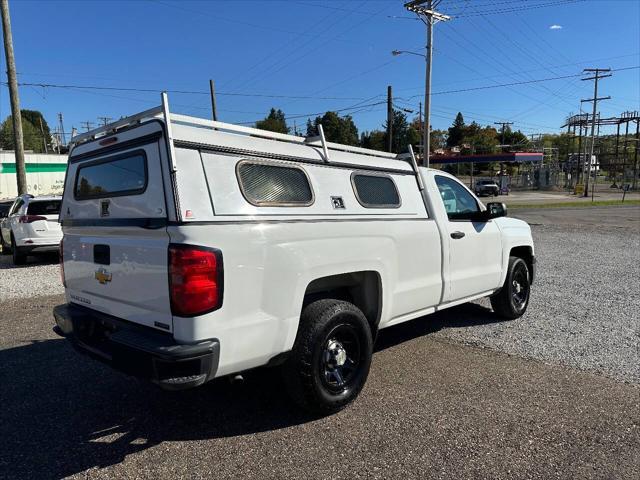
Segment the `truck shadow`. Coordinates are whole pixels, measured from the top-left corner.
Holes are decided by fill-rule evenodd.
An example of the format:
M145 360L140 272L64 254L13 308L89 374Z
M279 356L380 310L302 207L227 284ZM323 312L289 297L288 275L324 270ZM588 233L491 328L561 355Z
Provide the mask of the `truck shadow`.
M61 478L93 468L102 468L118 464L129 455L169 441L225 438L279 429L316 420L296 409L285 396L277 369L263 369L249 374L246 382L240 385L221 379L198 389L182 392L164 392L151 385L120 374L103 365L80 357L67 342L61 339L49 339L0 351L0 434L4 444L0 452L0 478ZM479 306L469 305L384 330L379 337L376 350L381 350L449 326L467 326L494 320L491 313Z

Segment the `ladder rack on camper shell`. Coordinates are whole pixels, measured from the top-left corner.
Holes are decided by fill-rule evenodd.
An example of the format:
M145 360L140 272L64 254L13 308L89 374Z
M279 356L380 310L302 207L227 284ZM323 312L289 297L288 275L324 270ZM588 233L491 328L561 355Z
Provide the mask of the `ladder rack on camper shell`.
M404 164L409 163L414 174L420 190L424 190L423 183L418 171L417 161L412 148L409 145L409 152L402 154L397 154L336 143L326 141L322 127L319 124L319 135L315 137L302 137L274 132L174 113L170 113L167 94L163 92L161 96L162 104L134 115L122 118L117 121L75 136L70 140L70 146L77 146L117 132L125 128L141 124L153 120L162 120L166 126L171 162L175 170L173 146L172 124L189 126L228 133L246 135L250 137L272 140L305 146L321 148L325 163L331 163L330 152L334 151L343 152L386 160L395 160L400 161Z

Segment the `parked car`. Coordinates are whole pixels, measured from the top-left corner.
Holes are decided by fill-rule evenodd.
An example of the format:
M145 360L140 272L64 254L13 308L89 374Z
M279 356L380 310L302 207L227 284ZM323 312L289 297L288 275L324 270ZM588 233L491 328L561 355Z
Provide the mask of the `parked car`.
M0 200L0 221L8 216L8 212L9 212L11 206L13 205L14 199L10 199L12 200Z
M491 180L479 180L475 182L475 186L474 191L477 196L483 196L487 195L498 196L500 193L500 188L495 181Z
M147 378L166 390L194 388L216 377L234 375L259 366L280 367L290 396L303 408L324 414L338 411L358 396L368 376L375 339L379 330L482 297L490 297L494 311L500 318L515 319L526 312L535 269L534 245L528 224L506 216L506 207L499 202L484 206L464 184L443 171L417 167L413 154L399 155L326 142L323 136L308 139L169 113L165 96L161 106L73 138L60 217L64 234L61 262L67 302L54 308L55 331L75 344L78 350L133 375Z
M32 254L58 250L62 235L62 231L58 219L62 197L35 197L28 194L17 197L12 203L7 216L0 221L0 241L2 245L2 253L12 253L14 264L19 265L24 264L28 255Z

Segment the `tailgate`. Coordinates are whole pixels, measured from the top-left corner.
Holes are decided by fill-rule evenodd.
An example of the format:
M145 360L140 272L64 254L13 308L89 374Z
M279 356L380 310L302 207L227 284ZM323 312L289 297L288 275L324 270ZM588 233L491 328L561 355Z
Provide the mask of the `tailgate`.
M158 135L151 140L128 148L105 151L74 158L75 154L70 158L60 219L63 226L63 258L67 297L70 302L77 303L122 319L167 331L172 331L172 320L168 289L168 267L167 262L169 238L166 230L167 212L163 174L167 169L164 139Z

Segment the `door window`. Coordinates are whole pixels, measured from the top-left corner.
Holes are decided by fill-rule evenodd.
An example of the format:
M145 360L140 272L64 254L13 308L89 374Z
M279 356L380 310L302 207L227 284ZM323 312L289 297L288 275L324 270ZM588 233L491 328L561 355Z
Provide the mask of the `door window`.
M436 175L435 180L439 190L442 201L449 219L452 220L471 220L480 210L477 201L469 191L461 184L455 180L444 176Z

